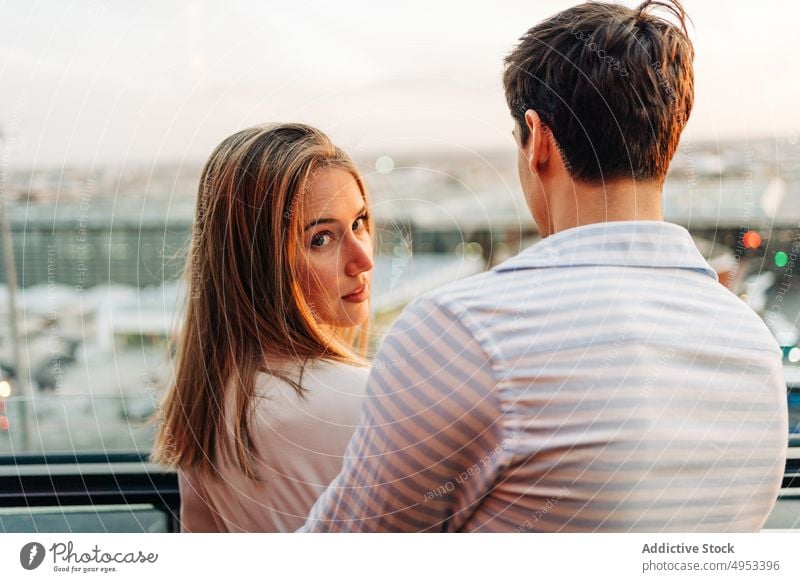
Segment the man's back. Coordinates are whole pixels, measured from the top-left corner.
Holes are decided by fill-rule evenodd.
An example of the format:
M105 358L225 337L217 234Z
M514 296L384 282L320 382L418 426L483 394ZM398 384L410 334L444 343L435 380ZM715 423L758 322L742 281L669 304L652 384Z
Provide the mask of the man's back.
M369 381L371 394L342 473L312 510L307 529L358 531L409 530L468 531L754 531L762 527L776 499L783 471L787 439L786 398L778 348L763 323L746 305L720 285L683 228L660 222L599 223L555 234L485 274L454 283L415 302L398 321L383 346Z
M465 525L465 529L556 531L755 531L762 526L776 498L783 472L787 436L785 392L778 347L761 320L744 303L719 284L684 230L661 222L600 223L558 233L488 273L441 292L441 302L453 298L464 318L472 322L491 355L509 448L495 485Z

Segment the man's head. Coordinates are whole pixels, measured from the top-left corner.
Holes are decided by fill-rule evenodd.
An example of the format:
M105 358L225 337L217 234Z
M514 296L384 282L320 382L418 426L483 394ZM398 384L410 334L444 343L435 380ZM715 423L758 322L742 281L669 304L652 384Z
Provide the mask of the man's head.
M693 102L693 49L686 30L686 15L678 0L648 1L633 9L614 4L585 3L566 10L532 27L505 61L504 83L507 101L516 122L515 135L520 151L521 179L532 210L541 228L547 200L547 188L571 183L604 187L619 180L662 184L690 114ZM660 8L676 20L676 25L651 11ZM536 156L542 156L547 165L538 168Z

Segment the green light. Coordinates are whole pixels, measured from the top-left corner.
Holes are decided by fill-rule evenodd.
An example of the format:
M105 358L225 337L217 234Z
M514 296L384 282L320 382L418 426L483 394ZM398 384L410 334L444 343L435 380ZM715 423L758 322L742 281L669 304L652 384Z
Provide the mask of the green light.
M775 253L774 262L777 267L783 267L787 265L789 261L789 257L787 253L783 251L779 251Z

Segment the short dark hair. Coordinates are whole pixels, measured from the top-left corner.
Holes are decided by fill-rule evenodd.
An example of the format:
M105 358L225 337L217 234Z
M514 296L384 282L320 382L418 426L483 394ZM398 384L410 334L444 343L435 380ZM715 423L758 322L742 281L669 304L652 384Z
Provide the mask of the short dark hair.
M686 26L687 14L678 0L648 1L633 9L609 3L585 3L565 10L531 28L505 60L503 80L507 99L512 115L519 125L519 136L523 144L527 143L529 132L524 118L526 109L534 109L552 133L565 164L574 180L596 182L623 177L644 180L663 180L691 111L694 97L693 59L694 51ZM653 8L666 9L677 21L677 25L649 11Z

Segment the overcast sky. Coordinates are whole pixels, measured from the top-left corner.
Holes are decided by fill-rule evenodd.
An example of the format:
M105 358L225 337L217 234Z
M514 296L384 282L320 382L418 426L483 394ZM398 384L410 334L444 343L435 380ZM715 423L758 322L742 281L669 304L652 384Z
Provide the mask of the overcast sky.
M202 160L223 137L243 127L266 121L303 121L319 125L356 156L407 151L512 149L511 124L500 87L502 59L523 32L538 21L574 3L570 1L530 0L501 3L450 1L237 2L232 0L179 2L21 1L0 3L0 121L8 141L7 162L16 166ZM796 137L800 129L800 51L797 33L800 5L792 1L684 0L694 22L696 102L687 132L691 138Z

